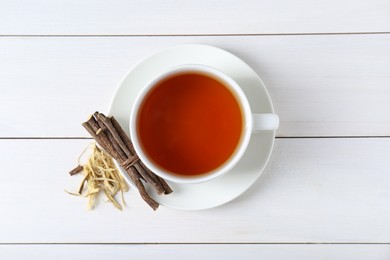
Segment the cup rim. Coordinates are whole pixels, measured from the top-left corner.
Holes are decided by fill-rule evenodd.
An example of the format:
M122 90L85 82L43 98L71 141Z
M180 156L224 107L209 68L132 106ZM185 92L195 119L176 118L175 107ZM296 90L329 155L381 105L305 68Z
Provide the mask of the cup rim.
M248 99L239 85L230 77L218 69L206 65L194 64L185 64L170 68L149 81L137 95L131 109L129 124L130 135L135 151L142 162L153 172L160 177L164 179L175 183L192 184L204 182L220 177L230 171L239 161L242 157L249 143L252 133L252 129L253 123L252 118L252 114ZM211 171L195 176L184 176L169 172L150 160L146 154L142 149L138 136L136 127L138 116L138 111L144 99L147 95L157 84L159 82L174 75L187 72L198 72L214 78L215 79L223 82L225 86L229 88L233 93L240 104L244 121L241 138L234 152L226 162Z

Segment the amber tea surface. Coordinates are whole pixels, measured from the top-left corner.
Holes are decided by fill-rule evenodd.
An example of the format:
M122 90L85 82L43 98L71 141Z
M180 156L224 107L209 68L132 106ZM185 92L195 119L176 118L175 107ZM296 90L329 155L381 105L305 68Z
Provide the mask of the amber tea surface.
M200 175L213 170L224 164L234 153L240 141L243 125L243 116L240 106L233 93L222 83L215 79L205 75L189 72L173 76L158 83L145 98L139 110L137 125L140 141L144 151L156 164L168 171L178 175Z

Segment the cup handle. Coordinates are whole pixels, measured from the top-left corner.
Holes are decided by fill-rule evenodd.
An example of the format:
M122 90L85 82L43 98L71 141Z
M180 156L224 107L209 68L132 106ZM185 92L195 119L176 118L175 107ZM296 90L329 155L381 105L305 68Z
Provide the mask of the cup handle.
M276 130L279 126L279 118L277 114L268 113L266 114L252 114L253 122L253 131L259 131L272 130Z

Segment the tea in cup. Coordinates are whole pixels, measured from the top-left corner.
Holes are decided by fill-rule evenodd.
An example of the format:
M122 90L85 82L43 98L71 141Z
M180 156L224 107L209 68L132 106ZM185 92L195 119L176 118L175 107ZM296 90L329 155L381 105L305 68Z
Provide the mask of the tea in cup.
M183 65L170 69L149 82L138 95L133 105L130 117L130 134L135 149L142 162L157 175L167 180L178 183L197 183L213 179L225 174L234 167L244 154L253 131L264 131L277 129L280 120L276 114L252 114L248 100L239 85L230 77L217 69L203 65Z

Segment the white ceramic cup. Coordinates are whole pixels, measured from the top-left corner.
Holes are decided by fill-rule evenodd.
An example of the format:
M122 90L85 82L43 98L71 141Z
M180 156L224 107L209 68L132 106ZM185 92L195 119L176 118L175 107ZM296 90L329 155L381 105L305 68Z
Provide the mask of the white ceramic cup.
M264 114L252 114L249 103L244 93L238 84L231 78L222 72L214 68L203 65L182 65L173 68L163 73L155 78L145 85L136 98L131 111L129 125L131 138L136 152L143 163L157 175L164 179L177 183L197 183L207 181L224 175L236 165L242 157L248 145L253 132L262 131L269 131L276 130L279 125L279 117L275 114L270 113ZM241 107L243 119L243 129L240 141L233 154L229 159L220 166L209 172L200 175L192 176L187 176L173 173L168 171L161 167L152 160L143 149L141 144L137 125L138 117L138 113L143 102L148 93L163 80L173 76L187 73L196 73L208 76L220 82L233 93Z

